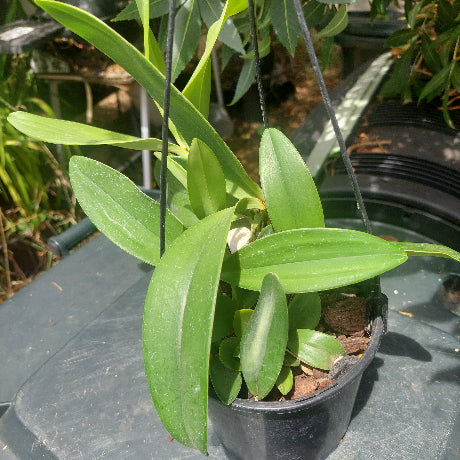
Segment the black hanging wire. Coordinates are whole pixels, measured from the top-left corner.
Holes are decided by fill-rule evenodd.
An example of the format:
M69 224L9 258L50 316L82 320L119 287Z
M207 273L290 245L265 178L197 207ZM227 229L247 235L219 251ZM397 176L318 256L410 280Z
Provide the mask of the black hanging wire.
M365 229L367 233L372 233L371 226L359 187L346 146L344 139L336 118L332 105L322 74L320 67L314 48L309 30L305 20L300 0L293 0L307 49L314 72L319 85L323 100L337 139L344 164L351 183L358 209Z
M257 33L255 17L253 0L248 0L248 7L249 19L254 50L254 57L256 69L256 78L257 84L262 117L265 129L269 128L267 116L266 106L262 82L261 77L261 72L260 59L259 55Z
M167 164L168 145L169 125L170 93L172 60L174 30L176 1L170 0L169 5L168 28L166 47L165 66L164 100L163 109L162 138L161 166L160 173L160 256L164 255L165 247L165 238L166 198Z

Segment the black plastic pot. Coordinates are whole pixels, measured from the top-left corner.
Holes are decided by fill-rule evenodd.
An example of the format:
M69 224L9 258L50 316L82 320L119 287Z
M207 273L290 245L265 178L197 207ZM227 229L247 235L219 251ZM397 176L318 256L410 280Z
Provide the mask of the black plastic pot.
M224 405L215 397L209 396L209 416L213 429L219 438L229 459L237 460L285 459L289 460L302 459L320 460L325 458L337 447L347 430L362 375L375 356L384 330L384 322L380 316L373 321L371 339L367 349L357 364L330 386L308 397L282 402L259 402L242 399L237 399L229 406Z

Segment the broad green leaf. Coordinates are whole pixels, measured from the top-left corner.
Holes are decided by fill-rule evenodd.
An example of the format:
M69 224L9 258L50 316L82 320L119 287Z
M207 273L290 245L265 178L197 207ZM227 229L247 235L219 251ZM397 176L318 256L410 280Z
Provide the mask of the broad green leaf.
M257 303L259 296L259 292L257 291L246 290L236 286L232 286L232 298L236 305L240 308L247 309L253 307Z
M167 156L167 166L168 172L172 174L177 181L185 188L187 187L187 179L186 162L184 166L177 161L182 157L177 157ZM154 152L155 157L158 159L158 164L161 164L161 152ZM156 181L159 182L159 176Z
M276 385L281 393L284 395L288 394L291 390L293 386L294 380L291 368L286 366L283 366L276 382Z
M321 317L321 300L319 294L316 292L307 293L297 294L289 304L288 310L289 318L289 329L315 329L319 322Z
M201 31L201 22L199 13L198 0L187 0L179 9L175 17L174 36L174 43L172 61L172 81L176 80L180 73L185 67L193 56L195 52L200 39Z
M162 141L158 139L152 138L144 139L107 130L88 125L70 121L48 118L24 112L14 112L9 115L8 120L14 127L28 136L39 140L56 144L73 145L110 145L123 148L141 150L161 150ZM182 156L187 151L176 144L168 143L168 151Z
M314 367L325 370L329 370L336 359L346 355L345 349L336 339L331 336L321 332L307 329L298 329L290 332L288 342L288 347L290 351L302 361Z
M200 219L224 208L226 203L226 197L225 178L221 166L212 151L201 140L195 139L192 142L187 164L187 188L191 205L195 213Z
M426 256L448 258L455 260L460 262L460 253L448 247L442 245L426 243L395 242L397 243L393 243L395 246L405 251L407 255L412 256Z
M209 358L215 305L219 281L219 275L224 254L227 235L234 209L230 208L210 216L185 231L164 254L153 275L146 295L143 325L143 340L144 362L148 385L158 414L163 424L173 437L183 444L196 448L206 454L207 448L207 418L209 367Z
M309 28L315 27L319 23L325 19L325 12L326 6L322 3L316 0L309 0L303 8L303 11L305 19Z
M158 104L162 107L164 94L164 78L160 71L143 56L136 48L103 22L86 12L70 5L49 0L37 0L36 3L59 22L89 42L121 66L138 81ZM226 175L228 192L237 198L248 196L262 197L262 192L255 182L250 178L240 163L233 154L223 140L197 110L173 85L171 91L171 102L170 119L188 144L195 138L199 138L209 146L217 157Z
M397 47L404 46L408 43L413 41L417 39L418 35L417 31L413 29L408 28L406 29L401 29L394 32L388 37L383 46L388 48L392 47Z
M241 309L236 311L233 320L233 329L237 337L241 337L253 313L253 309Z
M229 105L233 105L241 99L251 86L254 81L256 72L255 63L255 59L249 59L244 61L244 63L238 79L237 85L233 99Z
M217 395L222 402L227 405L231 404L238 395L241 388L242 382L241 372L232 370L223 365L218 357L213 357L210 362L210 376L213 387Z
M348 17L347 8L346 4L342 4L339 8L337 12L325 28L320 31L317 35L321 37L328 37L337 35L341 32L347 27L348 23Z
M321 202L314 182L312 177L299 153L286 136L276 129L271 128L264 131L260 146L260 177L268 211L273 226L276 232L298 228L324 227L324 220Z
M272 2L270 10L272 23L278 38L282 44L289 52L293 57L295 52L300 32L300 27L294 4L292 0L278 0L273 2Z
M240 358L239 360L240 348L240 337L229 337L222 341L219 347L219 357L222 363L229 369L237 371L241 371Z
M217 342L230 335L233 331L233 320L235 313L236 309L235 305L229 297L222 295L218 295L216 302L214 322L213 327L212 342Z
M300 360L298 359L294 356L288 351L286 351L283 363L283 366L295 367L300 365Z
M385 272L401 264L407 260L405 252L393 244L377 237L365 233L343 229L325 228L323 229L300 229L276 233L250 243L226 259L223 266L221 277L224 281L252 290L260 290L263 278L269 273L276 273L287 293L312 292L340 287L368 279Z
M233 22L227 18L219 34L218 39L229 48L239 53L244 54L245 52L239 33ZM202 18L208 28L210 28L221 16L223 9L223 4L214 0L199 0L200 12ZM238 0L239 3L243 3L242 9L247 8L247 0L245 3ZM232 12L232 15L237 13ZM236 3L234 0L232 3Z
M208 118L211 83L211 71L210 62L211 52L226 21L231 14L236 14L246 7L245 2L238 0L227 0L222 11L220 18L214 23L210 27L208 31L205 50L187 85L184 89L183 94L198 108L205 118Z
M276 382L282 366L288 337L288 314L285 294L282 286L277 276L272 273L265 276L262 285L259 300L253 313L243 333L240 346L241 366L244 378L249 390L259 399L264 398L271 390Z
M140 191L137 186L122 174L103 164L85 157L72 156L69 171L73 189L77 199L87 215L98 229L102 232L112 241L128 253L147 263L154 265L158 263L160 256L159 231L160 221L160 208L159 204ZM166 242L167 248L183 232L183 225L168 211L166 217Z

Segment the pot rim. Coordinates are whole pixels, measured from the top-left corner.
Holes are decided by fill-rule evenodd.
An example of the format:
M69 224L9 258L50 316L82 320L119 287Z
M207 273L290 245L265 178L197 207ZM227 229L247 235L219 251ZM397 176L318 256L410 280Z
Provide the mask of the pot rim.
M333 383L325 388L307 396L288 401L258 401L236 398L229 407L237 411L245 411L270 413L289 412L296 412L302 410L306 407L315 405L333 397L352 382L364 372L374 358L380 344L380 340L384 331L384 323L382 317L375 318L372 324L372 331L369 343L367 348L357 363L344 375L340 377ZM224 405L220 400L216 400L221 404Z

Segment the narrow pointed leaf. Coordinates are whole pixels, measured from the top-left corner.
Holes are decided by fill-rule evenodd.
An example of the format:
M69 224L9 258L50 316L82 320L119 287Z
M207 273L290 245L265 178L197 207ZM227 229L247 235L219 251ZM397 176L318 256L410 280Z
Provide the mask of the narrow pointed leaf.
M159 233L160 213L159 204L140 191L136 185L125 176L109 167L86 157L75 156L71 158L69 170L72 186L77 199L87 215L101 232L105 234L109 239L127 252L145 262L154 265L159 261L160 252ZM183 230L183 225L168 211L166 215L166 243L168 247Z
M351 230L341 229L326 228L322 229L301 229L277 233L255 241L244 247L225 260L221 276L224 281L252 290L259 290L265 275L272 272L276 273L287 293L312 292L339 287L365 280L394 268L408 259L405 252L392 243L368 234Z
M289 314L289 329L315 329L320 321L321 315L321 300L319 294L316 292L307 293L297 294L289 304L288 312Z
M321 37L328 37L337 35L341 32L347 27L348 23L348 17L347 8L346 4L342 4L332 19L326 27L316 34Z
M345 349L336 339L331 336L321 332L305 329L298 329L290 332L289 336L288 345L289 350L302 361L314 367L325 370L329 370L335 360L342 356L346 355Z
M293 1L291 0L278 0L273 2L270 7L271 19L272 23L277 35L277 37L283 45L289 52L294 57L295 50L300 33L300 27Z
M149 0L149 18L151 19L168 14L169 0ZM119 21L127 20L140 19L139 12L137 8L136 2L132 2L126 6L113 20L114 22Z
M226 204L226 196L225 177L221 167L217 159L211 150L200 140L194 139L191 146L189 156L187 163L187 187L192 208L196 214L200 219L224 208Z
M245 60L238 80L237 85L233 99L229 105L233 105L241 99L248 90L254 81L256 72L255 62L254 58Z
M448 258L455 260L460 262L460 253L452 249L442 245L426 243L397 242L392 244L405 251L407 255L412 256L426 256Z
M259 301L243 333L240 350L241 358L241 365L244 378L249 390L259 399L264 398L271 390L276 382L283 363L288 335L288 318L286 298L283 288L277 276L273 274L267 274L263 281Z
M269 215L276 232L298 228L324 227L324 220L322 207L316 187L311 175L301 156L286 136L276 129L271 128L264 131L260 147L260 176Z
M14 127L28 136L42 141L56 144L73 145L110 145L123 148L141 150L161 150L161 140L154 138L143 139L135 136L127 135L71 121L48 118L24 112L14 112L9 115L8 120ZM169 142L168 147L168 151L182 156L186 153L185 149Z
M164 94L164 77L159 70L142 55L136 48L103 22L85 11L64 3L47 0L37 0L36 3L59 22L89 42L122 67L138 81L158 104L162 107ZM213 150L228 178L227 191L237 198L248 196L262 197L262 192L255 182L250 178L240 163L233 154L223 140L197 110L173 85L171 91L171 104L170 117L172 122L188 144L195 138L200 138Z
M184 232L164 254L153 275L146 297L143 325L144 362L148 384L156 409L165 428L181 443L198 449L205 453L207 449L207 413L209 366L209 357L215 304L222 261L225 249L226 238L234 210L230 208L210 216ZM193 321L194 327L188 327Z
M225 404L231 404L238 395L241 388L242 382L241 372L230 369L223 365L218 357L213 357L210 362L210 376L213 388L221 401Z

